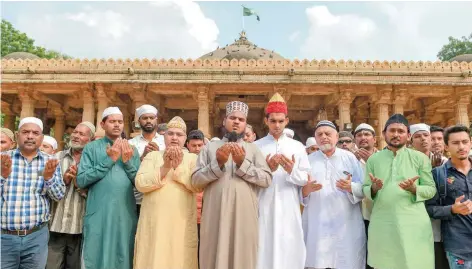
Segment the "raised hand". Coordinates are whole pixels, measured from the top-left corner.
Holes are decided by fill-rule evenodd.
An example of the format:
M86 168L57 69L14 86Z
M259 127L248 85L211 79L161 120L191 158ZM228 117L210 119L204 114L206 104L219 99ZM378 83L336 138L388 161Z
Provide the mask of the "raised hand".
M46 162L44 170L43 175L44 180L49 181L53 176L57 166L59 164L59 160L55 159L50 159Z
M216 157L218 164L220 168L224 166L228 160L231 153L231 148L230 144L227 143L220 147L216 152Z
M106 152L109 157L115 162L118 160L121 155L122 145L122 138L117 138L114 142L112 146L111 146L107 144Z
M455 200L455 203L453 204L451 209L453 214L468 215L472 213L472 202L469 200L467 200L463 202L460 202L466 197L463 195L459 197L458 196Z
M159 146L154 142L149 142L145 147L143 154L141 158L141 160L144 159L145 156L149 153L153 151L159 151Z
M433 153L433 155L431 159L431 163L433 169L434 168L441 165L442 161L442 154L438 152L434 152L436 153Z
M181 148L175 147L174 152L175 154L174 159L171 160L172 166L172 168L177 169L178 166L182 163L183 159L183 152Z
M308 175L308 181L306 185L302 188L302 193L303 197L307 197L310 193L321 190L322 188L322 184L317 183L316 179L312 181L311 175Z
M291 174L295 163L295 158L293 154L291 158L292 159L287 158L285 155L281 154L279 163L288 174Z
M370 172L369 175L372 183L371 188L371 196L374 197L378 191L382 189L383 185L383 181L380 179L376 177L374 177Z
M405 180L399 183L399 186L403 189L412 193L412 194L416 194L416 186L415 181L419 179L419 176L415 176L415 177L408 179Z
M350 173L347 178L348 179L340 179L340 180L336 182L336 187L342 190L346 191L350 193L352 193L352 189L351 185L352 181L352 176Z
M266 161L271 171L271 172L275 172L278 168L279 165L280 155L276 154L274 156L270 157L271 154L268 154L266 158Z
M68 186L71 182L75 182L77 174L77 166L75 165L71 165L66 171L64 175L63 180L66 186ZM75 183L74 184L75 186Z
M134 152L134 148L129 144L127 140L123 139L121 144L121 148L122 158L123 163L127 163L133 156Z
M367 162L368 159L372 154L373 153L363 148L361 148L355 152L356 157L359 159L361 159L365 161L363 162Z
M1 155L1 176L5 179L7 179L10 175L12 171L12 161L10 156L8 155Z
M233 160L239 168L241 166L245 158L246 154L245 149L241 146L236 143L232 143L231 146L231 152Z
M175 147L168 147L165 149L164 156L163 155L164 162L163 167L169 169L173 168L172 167L172 162L174 154L175 149L173 148Z

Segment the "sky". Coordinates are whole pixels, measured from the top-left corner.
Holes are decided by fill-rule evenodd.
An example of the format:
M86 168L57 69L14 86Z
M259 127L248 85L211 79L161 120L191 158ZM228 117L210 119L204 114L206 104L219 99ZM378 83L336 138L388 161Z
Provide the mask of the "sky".
M289 59L382 60L437 61L437 54L443 45L447 44L449 35L458 38L472 33L472 2L236 2L195 2L183 0L151 2L15 2L1 2L2 18L10 22L16 28L35 40L37 45L56 50L76 58L149 58L184 58L196 58L221 46L234 42L243 28L242 5L254 9L262 19L258 22L255 17L244 17L244 29L249 40L261 47L272 50Z

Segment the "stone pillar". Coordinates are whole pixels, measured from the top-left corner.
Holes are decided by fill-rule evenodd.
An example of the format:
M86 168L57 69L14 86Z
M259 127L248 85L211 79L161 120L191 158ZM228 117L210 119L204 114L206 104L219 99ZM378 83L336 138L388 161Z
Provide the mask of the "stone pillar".
M382 132L389 117L389 104L391 104L392 87L385 87L385 88L379 89L376 96L375 95L378 110L378 114L377 135L378 139L377 140L379 149L383 149L386 145L385 139L383 137Z
M19 91L19 97L21 101L21 109L20 120L26 117L30 117L34 116L35 102L35 101L30 94L29 90L24 89Z
M63 139L65 128L65 119L64 112L60 109L55 109L54 112L55 116L54 133L54 137L58 143L58 147L57 151L61 151L64 147L64 143Z
M351 118L351 113L350 108L352 101L353 103L354 97L353 90L351 89L341 89L340 92L338 104L339 124L339 130L342 131L344 130L344 125L348 123L352 123Z
M202 131L205 136L210 137L211 137L210 122L210 108L209 110L210 103L208 95L208 88L206 87L200 87L197 91L198 113L198 129Z
M82 121L88 121L92 123L94 123L95 119L95 105L94 100L93 93L87 89L83 89L83 108Z
M402 114L403 116L404 111L404 107L407 101L408 96L407 93L407 89L397 89L397 87L394 91L393 96L393 114Z
M142 87L136 88L138 87L134 87L133 90L132 94L130 96L133 101L134 120L133 122L139 125L138 121L139 119L137 113L135 112L137 108L146 103L145 93ZM133 125L133 131L130 135L130 137L134 137L139 135L141 134L141 130L139 129L135 129Z
M106 135L100 124L102 120L102 115L105 109L108 107L109 101L105 91L103 87L97 85L96 97L98 106L96 118L96 131L95 135L98 137L102 137Z
M467 92L467 94L461 95L457 97L457 99L455 109L455 124L460 124L468 127L470 126L470 122L468 114L468 106L470 102L470 96Z

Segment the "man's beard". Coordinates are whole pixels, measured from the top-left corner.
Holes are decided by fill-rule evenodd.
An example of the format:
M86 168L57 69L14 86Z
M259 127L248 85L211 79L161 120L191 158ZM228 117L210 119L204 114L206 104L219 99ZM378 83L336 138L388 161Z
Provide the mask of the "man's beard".
M143 132L147 133L151 133L156 130L157 126L158 125L152 125L152 127L148 127L144 125L142 125L140 126Z
M73 150L81 150L86 146L84 145L80 145L82 144L78 143L77 144L71 141L69 143L69 148L71 148Z
M332 150L334 147L333 145L329 144L322 144L320 145L319 146L319 150L321 150L323 152Z
M394 148L399 149L405 146L405 143L396 145L393 145L390 141L392 140L388 140L387 142L386 140L387 145Z
M229 142L235 142L239 140L244 138L245 133L243 132L239 133L239 134L235 131L229 132L228 132L223 136L228 139Z

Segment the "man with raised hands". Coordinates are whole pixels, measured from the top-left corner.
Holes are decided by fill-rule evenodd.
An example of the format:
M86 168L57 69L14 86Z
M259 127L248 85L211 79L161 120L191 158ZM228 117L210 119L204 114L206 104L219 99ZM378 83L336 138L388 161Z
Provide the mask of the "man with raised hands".
M124 125L122 112L116 107L109 107L103 111L101 125L105 132L105 137L87 144L83 151L78 169L77 182L78 187L82 189L88 189L86 208L83 231L84 240L83 247L83 261L85 269L102 268L110 268L131 269L133 264L134 242L137 223L136 202L133 189L136 174L140 164L140 158L137 149L129 144L127 140L120 138Z

